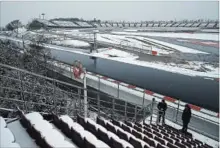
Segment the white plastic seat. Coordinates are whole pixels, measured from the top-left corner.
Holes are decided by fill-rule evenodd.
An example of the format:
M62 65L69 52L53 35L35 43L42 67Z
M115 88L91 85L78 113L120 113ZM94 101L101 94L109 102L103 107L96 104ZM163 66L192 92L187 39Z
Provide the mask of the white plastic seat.
M11 143L11 144L6 147L8 148L21 148L21 146L17 143Z
M6 147L15 141L14 136L11 131L7 128L2 128L0 132L1 136L0 137L0 147Z
M5 128L6 128L7 125L3 117L0 116L0 129Z

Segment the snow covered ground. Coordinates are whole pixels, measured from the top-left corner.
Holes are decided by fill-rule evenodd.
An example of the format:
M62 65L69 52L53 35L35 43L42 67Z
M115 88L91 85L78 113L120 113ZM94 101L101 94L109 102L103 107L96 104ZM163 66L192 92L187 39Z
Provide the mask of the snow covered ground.
M56 45L63 46L79 47L90 47L90 44L86 42L78 40L73 40L69 39L67 40L55 41L51 41L51 43Z
M150 41L164 45L175 49L181 52L186 53L190 53L194 54L199 53L204 54L208 54L208 53L196 50L197 49L194 49L182 46L169 43L161 41L159 41L157 40L144 37L135 37L135 38L143 40L146 39Z
M125 37L127 36L119 35L103 34L97 34L97 40L99 41L108 42L114 44L122 45L127 46L139 48L145 50L151 51L152 50L157 51L158 54L169 54L173 52L171 51L165 50L161 48L147 44L143 42L137 40L135 39Z
M95 52L91 54L94 56L99 57L110 57L116 59L126 58L127 59L136 59L139 57L135 55L127 52L123 51L113 48L100 48L99 50L98 48L98 53Z
M112 33L117 34L129 35L133 35L150 36L156 36L163 37L180 38L193 39L208 40L219 41L219 38L218 40L219 35L217 34L199 33L166 33L162 32L158 33L149 33L143 32L145 33L131 32L117 32L113 31Z

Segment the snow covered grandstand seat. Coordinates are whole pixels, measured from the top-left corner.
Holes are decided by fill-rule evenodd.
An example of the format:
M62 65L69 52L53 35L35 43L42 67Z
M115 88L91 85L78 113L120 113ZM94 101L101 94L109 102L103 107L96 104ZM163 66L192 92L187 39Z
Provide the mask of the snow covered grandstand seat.
M83 137L82 132L85 132L83 131L78 131L73 129L71 132L72 132L72 142L73 140L75 144L76 143L78 145L83 145L84 143L84 135Z
M118 131L117 129L117 134L120 138L126 140L124 141L129 141L129 138L127 134L120 129Z
M144 134L151 138L153 138L153 134L145 130L144 129Z
M155 131L153 131L153 134L161 138L162 138L162 135L159 133Z
M91 118L90 120L87 120L86 123L86 130L90 131L92 133L97 136L97 132L98 132L94 123L91 122Z
M131 136L129 140L130 143L136 148L148 148L147 145L146 145L142 143L138 140L132 136Z
M99 139L105 142L105 143L109 145L110 144L110 140L108 135L107 132L102 131L104 130L99 129L98 130L97 134Z
M165 141L161 138L160 138L157 136L155 136L154 139L163 145L165 145Z
M124 122L124 123L129 126L132 127L133 127L133 124L131 122L127 121Z
M115 125L120 127L121 126L119 121L117 121L113 119L112 118L112 123Z
M164 139L170 143L173 144L174 142L175 141L167 136L164 136L163 139Z
M179 142L175 142L175 145L181 148L185 148L187 147Z
M153 147L157 147L156 146L155 142L146 136L145 135L143 140L151 146Z
M128 132L131 133L132 132L130 128L124 124L122 124L122 129L123 129Z
M168 142L167 145L167 147L172 148L178 148L178 147Z
M97 123L103 126L104 128L106 125L103 119L102 119L98 117L97 118Z
M77 116L77 122L84 127L85 127L85 123L86 125L84 118L82 116L78 115Z
M135 122L135 126L136 125L139 127L143 128L143 125L137 122Z
M88 148L96 148L96 147L93 143L89 142L91 141L85 138L84 140L85 144L85 147Z
M159 143L158 143L156 148L166 148L166 146L162 145Z
M134 125L134 129L140 132L142 132L142 128L137 126L138 125Z
M124 148L122 143L121 143L114 139L112 139L112 147L117 148Z
M173 135L171 135L170 138L178 142L180 142L180 140Z
M165 138L166 136L167 138L171 136L170 135L163 131L161 131L161 134L163 134Z
M144 126L144 129L149 132L152 132L151 128L146 126Z
M142 134L141 134L135 130L132 130L132 134L137 138L142 139Z
M117 131L116 130L114 126L108 122L107 122L106 126L107 130L108 130L116 134Z

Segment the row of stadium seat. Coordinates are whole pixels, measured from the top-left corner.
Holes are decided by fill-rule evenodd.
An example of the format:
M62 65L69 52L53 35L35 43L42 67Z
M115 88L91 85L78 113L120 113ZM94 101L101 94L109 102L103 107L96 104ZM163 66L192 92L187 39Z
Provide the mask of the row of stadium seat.
M77 122L83 126L86 129L92 133L99 139L103 141L107 144L112 148L134 148L133 146L113 133L109 130L101 125L100 125L94 121L88 118L86 119L82 118L81 116L77 116Z
M10 130L11 129L7 128L7 124L4 119L4 118L0 116L0 148L20 148L20 146L17 142L16 144L15 138L13 134Z
M76 123L73 119L66 115L59 116L52 114L51 119L36 112L35 112L24 115L22 112L20 121L23 127L25 127L30 135L40 147L44 148L61 147L66 147L93 148L157 148L212 148L212 147L198 140L193 138L191 134L184 134L171 126L167 125L159 126L161 125L133 123L126 121L107 120L98 116L95 121L88 118L84 118L77 114ZM54 129L53 123L59 130L60 128L61 134L55 127ZM65 136L72 140L69 142ZM0 125L3 126L5 128L4 124Z
M22 112L20 122L24 128L26 128L27 131L30 136L34 139L35 139L36 144L43 148L66 147L67 148L71 147L72 148L76 148L76 146L72 143L64 139L66 138L59 132L55 129L53 127L49 122L42 117L42 115L37 112L34 112L24 115Z
M68 137L77 145L81 148L110 148L109 146L102 141L97 139L94 135L85 128L79 124L73 121L69 116L65 115L64 115L60 117L55 116L57 115L53 115L53 123Z

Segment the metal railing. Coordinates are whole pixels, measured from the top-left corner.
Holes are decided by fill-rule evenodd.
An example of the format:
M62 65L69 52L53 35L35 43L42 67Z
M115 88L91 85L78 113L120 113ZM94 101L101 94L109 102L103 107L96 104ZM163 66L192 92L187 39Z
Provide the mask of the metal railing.
M0 63L0 113L5 111L10 112L16 111L17 107L26 112L35 111L43 113L49 113L53 112L59 115L62 114L67 114L72 117L74 117L78 114L85 114L83 108L85 104L83 100L84 96L84 89L83 87L64 82L56 79L47 77L40 75L7 65ZM138 122L146 118L147 115L150 115L150 105L146 106L142 106L121 100L112 96L105 94L87 88L88 100L88 115L90 115L90 112L95 112L99 116L101 115L107 118L113 118L123 120L128 120L133 122L138 121Z

